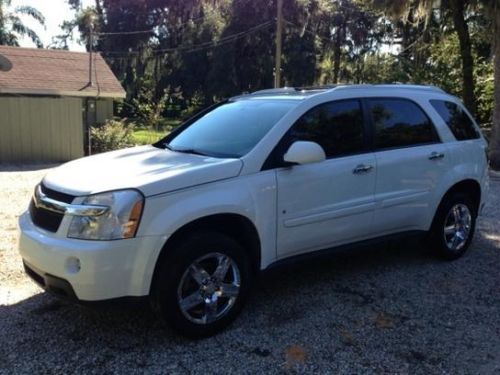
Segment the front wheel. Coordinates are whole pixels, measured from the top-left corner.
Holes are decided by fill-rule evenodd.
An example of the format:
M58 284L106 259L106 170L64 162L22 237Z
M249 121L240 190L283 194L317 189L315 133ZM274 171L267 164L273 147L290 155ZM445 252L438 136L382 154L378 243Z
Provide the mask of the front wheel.
M456 193L446 198L439 207L434 220L430 233L431 246L433 247L437 254L446 259L451 260L457 259L463 255L469 247L474 234L477 212L475 205L471 199L466 195L462 193Z
M172 249L170 253L159 266L158 273L154 283L151 298L153 308L161 320L167 323L175 330L184 335L192 337L204 337L212 335L226 327L239 313L247 296L250 283L251 270L248 256L244 248L231 238L215 232L204 232L195 234L181 242Z

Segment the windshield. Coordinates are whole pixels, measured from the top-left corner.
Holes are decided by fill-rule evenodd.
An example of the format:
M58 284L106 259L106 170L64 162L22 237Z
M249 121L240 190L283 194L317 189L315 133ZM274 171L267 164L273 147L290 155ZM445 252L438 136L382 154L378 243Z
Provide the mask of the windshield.
M244 100L222 104L206 114L185 128L168 136L162 146L175 151L194 153L218 157L241 157L250 151L264 136L296 103L289 101L257 101Z

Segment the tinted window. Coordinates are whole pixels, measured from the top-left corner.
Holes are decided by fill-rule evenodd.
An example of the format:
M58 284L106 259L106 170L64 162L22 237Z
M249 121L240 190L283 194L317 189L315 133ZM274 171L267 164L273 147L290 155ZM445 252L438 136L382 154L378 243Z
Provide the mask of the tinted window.
M470 117L456 104L451 102L439 100L431 100L430 102L451 130L457 140L477 139L480 135L476 130Z
M292 140L299 140L312 141L321 145L325 152L327 157L331 157L352 154L361 152L364 148L364 133L362 112L359 100L346 100L342 101L328 103L317 106L308 112L295 123L290 132Z
M429 119L419 106L410 101L402 99L368 99L369 104L375 129L375 148L381 149L401 147L438 142L439 140L433 125Z
M272 127L279 120L292 108L298 104L290 101L260 101L243 100L227 103L217 107L201 117L180 132L176 132L165 138L163 144L174 150L179 151L199 153L218 157L241 157L250 151L264 136Z

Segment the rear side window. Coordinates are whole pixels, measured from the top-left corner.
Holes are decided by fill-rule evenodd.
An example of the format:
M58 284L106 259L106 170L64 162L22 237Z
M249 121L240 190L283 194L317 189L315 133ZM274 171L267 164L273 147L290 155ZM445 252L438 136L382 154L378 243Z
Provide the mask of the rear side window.
M290 134L292 141L297 140L312 141L321 145L325 152L327 158L358 153L364 151L364 123L360 100L343 100L322 104L310 110L297 121L290 130Z
M458 105L452 102L440 100L431 100L430 103L438 113L448 126L457 140L477 139L481 136L475 128L471 119L463 109Z
M380 99L368 99L368 101L374 126L375 149L384 149L405 147L440 142L433 125L428 117L418 105L408 100L402 99L382 98Z

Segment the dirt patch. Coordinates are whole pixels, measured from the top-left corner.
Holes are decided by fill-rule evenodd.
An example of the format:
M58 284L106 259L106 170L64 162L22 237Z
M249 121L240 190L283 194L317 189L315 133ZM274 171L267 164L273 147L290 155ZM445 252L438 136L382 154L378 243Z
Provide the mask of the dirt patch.
M0 214L0 304L7 304L16 302L32 294L40 291L24 274L20 257L17 250L18 232L18 219L21 213L26 210L33 192L34 188L53 165L24 165L20 166L10 165L0 165L0 190L2 194L0 198L0 207L2 207Z

